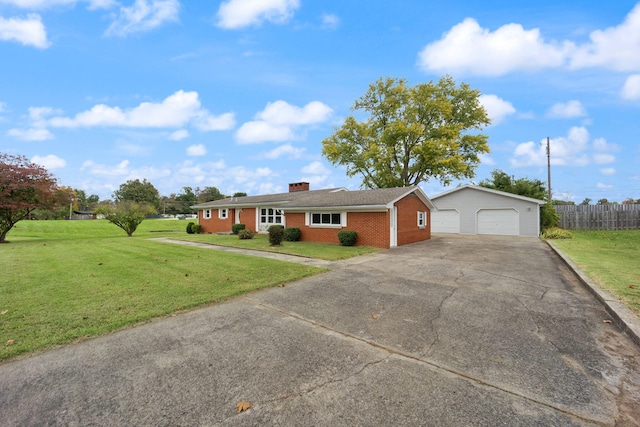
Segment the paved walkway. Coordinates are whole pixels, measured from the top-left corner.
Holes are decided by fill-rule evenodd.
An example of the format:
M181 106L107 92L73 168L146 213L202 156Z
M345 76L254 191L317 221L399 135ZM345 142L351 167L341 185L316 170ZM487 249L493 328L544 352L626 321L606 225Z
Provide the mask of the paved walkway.
M228 426L280 425L497 426L640 426L640 349L611 320L609 314L546 244L537 239L436 236L430 241L389 250L282 287L252 293L228 302L164 319L40 355L0 365L0 417L6 426L67 425L215 425ZM238 413L237 403L247 402L251 408Z

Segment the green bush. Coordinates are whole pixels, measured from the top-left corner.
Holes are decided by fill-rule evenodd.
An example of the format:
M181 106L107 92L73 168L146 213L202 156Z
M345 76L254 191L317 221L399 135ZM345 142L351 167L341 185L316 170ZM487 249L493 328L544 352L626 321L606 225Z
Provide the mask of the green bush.
M284 231L284 240L293 242L294 241L299 241L300 239L301 234L301 230L298 228L291 227L293 228L285 228Z
M541 229L544 231L551 228L557 227L559 223L559 216L554 207L550 202L546 204L541 206L540 211L540 215Z
M251 230L247 229L243 229L238 232L238 238L242 240L246 240L251 239L255 236L255 233Z
M196 224L193 222L189 222L186 227L186 232L189 234L194 234L193 227Z
M342 246L351 246L355 245L357 238L357 233L354 231L348 230L345 230L338 232L338 238Z
M245 224L239 223L232 225L232 233L234 234L238 234L240 231L245 229Z
M270 246L280 246L284 237L284 227L281 225L277 225L273 224L268 229Z
M546 230L541 234L544 239L572 239L573 235L570 231L559 228L553 227L555 228L550 228Z
M199 224L193 224L191 228L193 234L201 234L202 232L202 226Z

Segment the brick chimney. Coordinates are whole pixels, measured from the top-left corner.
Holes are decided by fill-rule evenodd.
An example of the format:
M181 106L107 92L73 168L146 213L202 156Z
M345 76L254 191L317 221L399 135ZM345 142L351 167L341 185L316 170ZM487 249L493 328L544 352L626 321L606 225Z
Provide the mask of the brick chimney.
M310 190L310 186L308 182L299 182L297 183L290 183L289 186L289 192L305 191L309 191Z

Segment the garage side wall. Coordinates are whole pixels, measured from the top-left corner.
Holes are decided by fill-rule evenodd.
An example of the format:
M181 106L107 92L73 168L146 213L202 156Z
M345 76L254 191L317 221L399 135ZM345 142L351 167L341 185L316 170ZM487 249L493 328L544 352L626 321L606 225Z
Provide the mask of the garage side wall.
M465 188L445 195L433 200L434 204L440 209L457 209L460 215L460 234L478 234L477 221L477 215L479 210L485 209L514 209L518 212L519 220L518 224L519 228L519 235L524 236L532 236L537 237L539 234L539 206L535 203L473 189L469 188Z
M431 235L431 221L429 208L414 194L410 194L394 204L398 208L397 229L397 245L399 246L407 244L430 239ZM426 212L426 223L424 228L418 227L417 219L417 212Z

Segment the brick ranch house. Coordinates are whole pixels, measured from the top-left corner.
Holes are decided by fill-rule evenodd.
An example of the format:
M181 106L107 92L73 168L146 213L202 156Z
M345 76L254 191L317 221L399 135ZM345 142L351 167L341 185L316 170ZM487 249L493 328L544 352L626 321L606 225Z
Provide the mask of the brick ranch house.
M337 233L341 230L352 230L358 233L357 244L382 248L388 248L429 239L431 235L430 212L436 208L422 190L416 186L354 191L350 191L344 188L315 190L310 190L307 182L289 184L289 193L228 198L196 205L191 207L198 210L198 221L204 233L230 232L233 224L242 223L248 229L263 233L273 224L279 224L285 227L298 227L301 231L301 241L311 241L331 243L338 243Z

